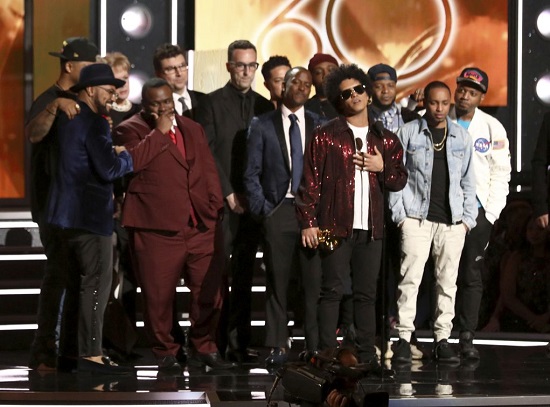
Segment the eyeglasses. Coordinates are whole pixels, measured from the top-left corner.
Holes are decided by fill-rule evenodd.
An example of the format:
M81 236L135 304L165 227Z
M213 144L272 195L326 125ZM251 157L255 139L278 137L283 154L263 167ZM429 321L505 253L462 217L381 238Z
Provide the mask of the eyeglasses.
M101 89L110 94L111 98L112 97L118 98L118 92L117 94L116 90L102 87L103 86L96 86L96 87Z
M349 99L352 95L354 93L358 95L364 94L366 90L364 85L360 84L352 88L343 90L340 95L341 99L345 101Z
M229 64L233 66L236 70L237 71L244 71L246 66L246 69L247 67L249 71L254 71L259 67L259 63L255 62L254 62L247 64L240 62L236 62L230 61Z
M176 66L168 66L164 68L163 69L164 74L169 75L176 73L176 71L183 71L181 72L188 70L188 65L187 65L184 63L181 64Z

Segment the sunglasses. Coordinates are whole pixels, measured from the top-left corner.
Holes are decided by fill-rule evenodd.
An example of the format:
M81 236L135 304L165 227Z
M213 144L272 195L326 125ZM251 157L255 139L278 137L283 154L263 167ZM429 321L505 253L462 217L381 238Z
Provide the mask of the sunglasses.
M354 93L358 95L364 94L366 90L364 85L360 84L352 88L344 90L341 92L340 96L343 101L348 100L352 95Z

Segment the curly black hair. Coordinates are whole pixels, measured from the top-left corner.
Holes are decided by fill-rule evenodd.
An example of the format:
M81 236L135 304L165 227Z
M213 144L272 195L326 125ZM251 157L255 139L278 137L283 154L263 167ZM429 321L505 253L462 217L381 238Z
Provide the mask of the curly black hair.
M341 113L341 101L340 94L341 92L339 88L341 82L347 79L357 79L365 88L368 96L372 95L372 82L365 72L355 64L351 64L347 65L343 64L340 66L325 77L324 86L324 92L327 98L337 111Z
M276 55L270 57L267 61L263 63L261 70L263 76L265 81L269 80L271 76L271 70L276 67L283 66L287 66L290 70L291 66L289 59L285 56Z

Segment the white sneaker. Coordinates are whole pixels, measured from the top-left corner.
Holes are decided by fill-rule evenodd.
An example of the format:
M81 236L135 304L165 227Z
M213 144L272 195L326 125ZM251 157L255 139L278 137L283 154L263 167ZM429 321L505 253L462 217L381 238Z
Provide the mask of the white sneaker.
M387 344L386 352L384 358L385 359L391 359L393 355L393 352L391 348L392 346L392 341L388 341ZM379 359L381 358L381 349L379 346L375 346L376 354Z
M411 354L412 360L419 360L423 359L424 355L424 354L416 345L411 343L410 347L411 349Z

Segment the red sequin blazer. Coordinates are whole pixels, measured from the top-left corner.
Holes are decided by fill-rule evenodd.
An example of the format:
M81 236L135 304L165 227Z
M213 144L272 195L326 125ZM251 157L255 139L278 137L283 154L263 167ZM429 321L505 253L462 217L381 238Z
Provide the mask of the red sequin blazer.
M340 116L315 129L312 140L305 151L303 176L296 200L296 210L301 229L316 227L329 230L334 237L346 238L352 236L354 210L355 172L353 161L353 155L356 150L354 136L345 119ZM374 239L381 239L383 235L385 204L383 187L387 192L402 190L407 182L407 171L404 166L402 145L396 135L380 126L370 126L367 138L367 154L374 154L374 145L382 153L384 161L384 171L379 173L369 172L369 228Z

